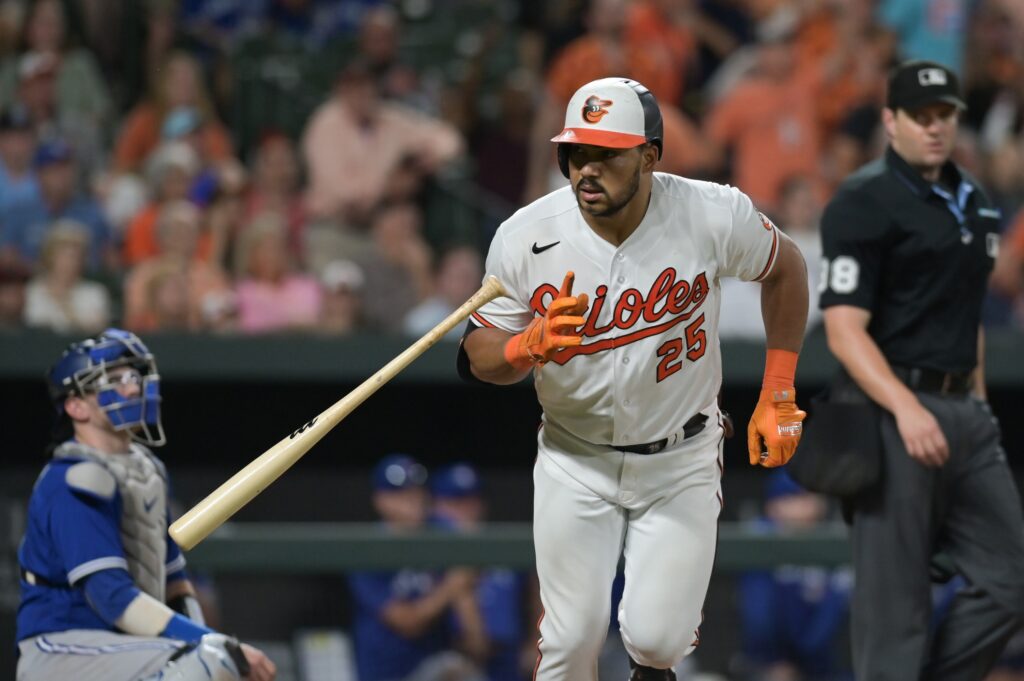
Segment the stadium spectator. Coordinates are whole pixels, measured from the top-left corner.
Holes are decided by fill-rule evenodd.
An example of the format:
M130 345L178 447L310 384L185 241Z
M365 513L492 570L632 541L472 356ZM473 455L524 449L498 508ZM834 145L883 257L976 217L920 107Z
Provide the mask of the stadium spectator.
M287 247L287 228L280 216L272 213L258 217L250 223L240 237L236 258L236 292L238 308L238 330L248 333L262 333L284 331L311 330L317 325L322 305L322 291L315 277L292 270Z
M762 211L770 212L776 209L784 179L796 175L818 177L820 147L814 94L798 76L795 66L791 33L784 32L761 42L757 49L757 65L754 72L743 79L714 106L705 121L706 134L724 150L732 150L732 183L742 188Z
M799 679L806 681L836 681L850 677L839 661L839 646L847 616L852 578L850 568L831 570L810 566L783 565L772 571L754 571L741 575L739 587L742 626L741 679L752 681ZM765 516L757 525L764 532L805 530L818 526L826 518L827 504L823 497L808 492L795 483L783 470L770 474L765 490Z
M37 0L29 4L19 46L20 59L7 59L0 68L0 102L11 102L24 91L26 78L45 78L49 80L44 87L52 88L52 104L55 116L61 123L61 134L74 142L82 157L98 164L102 159L102 151L113 119L114 109L110 91L93 54L75 45L69 34L64 5L60 0Z
M15 263L4 262L0 256L0 329L7 330L19 328L24 326L24 311L27 283L30 276L28 270Z
M931 0L879 0L877 8L879 20L895 35L898 45L899 57L904 60L921 59L934 61L944 65L958 73L962 73L964 42L968 24L970 5L969 0L944 0L938 3Z
M438 105L422 88L422 83L415 67L402 59L399 51L401 36L401 18L397 10L389 4L381 3L366 10L360 21L358 39L358 54L365 59L377 83L382 98L402 103L427 114L438 115Z
M1010 311L1009 315L1018 329L1024 329L1024 209L1021 209L1012 221L1003 235L998 257L990 279L990 293L1003 299Z
M39 200L39 187L37 179L32 169L32 160L34 155L36 140L28 113L22 105L11 105L0 111L0 215L4 214L10 205L25 200Z
M190 188L200 169L198 157L190 146L182 142L169 142L158 147L147 162L145 174L150 201L128 224L123 240L122 255L123 263L130 267L160 254L156 233L156 223L162 206L167 203L187 199ZM200 252L205 252L201 243Z
M415 196L422 182L463 151L463 142L457 131L449 125L392 102L383 101L369 64L362 60L353 60L342 70L333 95L314 112L304 132L302 147L309 174L307 208L313 217L347 226L365 227L374 210L384 201L407 200Z
M288 229L288 250L297 262L301 262L303 255L303 244L306 215L300 191L301 170L293 141L281 133L269 133L262 138L256 151L253 162L251 182L246 192L244 213L246 220L251 220L255 215L271 212L279 213L286 221Z
M481 623L474 596L476 577L473 570L454 568L442 573L412 569L384 572L351 572L347 578L355 605L353 635L359 681L387 681L418 678L452 681L484 681L483 675L462 655L449 648L452 637L452 618L456 612L463 624L463 632L480 631ZM427 474L424 466L408 455L390 454L379 461L372 474L373 502L384 532L397 534L415 531L423 527L428 513Z
M483 263L479 250L471 246L463 245L450 248L442 253L438 258L433 287L434 294L419 304L406 315L404 322L404 330L406 334L415 337L420 337L432 329L466 301L480 286L483 275ZM457 342L464 331L460 325L452 329L446 338Z
M0 216L0 249L11 246L25 263L31 265L37 262L48 226L58 219L67 218L77 221L86 227L89 233L88 270L93 273L102 270L116 271L117 265L111 241L111 230L97 201L89 195L76 190L76 153L69 144L60 140L42 142L35 151L33 165L40 187L39 196L28 196L11 204L5 214Z
M188 328L193 331L222 329L230 325L234 309L231 303L231 289L227 277L217 263L203 260L198 254L202 216L194 204L186 201L174 201L162 205L157 221L157 234L159 255L142 261L131 270L125 278L124 293L124 325L134 330L145 331L157 330L160 319L152 305L154 294L159 288L152 284L154 277L165 276L168 268L177 268L187 282Z
M323 292L323 298L318 330L324 334L341 336L350 334L359 330L364 326L362 297L365 278L362 268L351 260L335 260L325 266L320 275L320 281Z
M217 119L204 84L201 68L197 60L188 53L178 51L168 55L158 72L160 79L153 84L153 93L133 108L128 114L114 147L114 168L120 172L135 172L140 169L148 156L159 144L167 117L173 110L183 107L194 109L204 122L201 137L202 155L205 160L212 163L231 159L232 151L229 133Z
M373 248L361 261L367 280L364 302L367 321L373 328L390 332L400 332L406 315L431 293L433 284L431 266L433 254L421 234L423 218L418 209L411 203L384 208L375 218L371 230Z
M59 333L96 333L107 327L112 318L111 299L106 287L99 283L83 280L83 274L89 241L89 234L87 228L72 220L62 218L49 227L42 248L38 274L27 286L24 316L26 326L49 329Z

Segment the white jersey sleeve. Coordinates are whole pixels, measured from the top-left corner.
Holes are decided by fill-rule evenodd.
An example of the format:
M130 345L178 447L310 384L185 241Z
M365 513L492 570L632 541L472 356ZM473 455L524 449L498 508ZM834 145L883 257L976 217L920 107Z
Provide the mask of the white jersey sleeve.
M516 334L526 328L534 316L529 306L528 294L522 283L522 275L523 263L514 262L513 256L505 246L504 232L500 227L492 240L486 261L484 281L489 276L495 276L505 287L508 295L492 300L473 313L472 320L477 326L501 329Z
M720 276L732 276L747 281L760 281L770 273L776 261L780 239L777 227L763 214L756 210L751 200L742 192L735 188L730 187L726 189L732 217L731 229L723 235L725 241L721 245L722 260L720 271Z

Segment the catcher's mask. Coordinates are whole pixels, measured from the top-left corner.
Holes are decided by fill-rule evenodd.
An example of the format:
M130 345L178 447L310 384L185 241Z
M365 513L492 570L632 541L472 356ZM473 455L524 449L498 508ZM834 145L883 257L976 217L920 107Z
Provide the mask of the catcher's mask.
M100 406L116 430L128 430L133 440L147 445L158 446L166 442L160 418L160 402L159 377L153 356L142 341L133 333L112 327L95 337L71 344L47 373L47 382L51 398L59 415L64 413L64 402L69 395L82 396L94 392ZM136 383L140 389L133 395L125 395L119 388L126 383ZM127 367L132 370L112 373L113 368Z

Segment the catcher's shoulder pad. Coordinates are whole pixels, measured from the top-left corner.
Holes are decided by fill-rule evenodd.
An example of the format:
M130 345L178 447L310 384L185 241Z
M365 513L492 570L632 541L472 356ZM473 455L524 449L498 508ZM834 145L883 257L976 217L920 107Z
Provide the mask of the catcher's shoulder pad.
M98 499L106 501L113 499L116 491L116 481L112 473L98 463L91 461L84 461L69 466L65 474L65 480L72 493L86 495Z

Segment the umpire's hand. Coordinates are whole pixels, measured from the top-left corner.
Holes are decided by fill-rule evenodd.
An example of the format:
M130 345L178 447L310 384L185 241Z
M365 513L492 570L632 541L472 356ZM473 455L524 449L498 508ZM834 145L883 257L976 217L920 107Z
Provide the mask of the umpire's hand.
M922 465L930 467L942 467L950 457L948 443L939 423L931 412L923 406L917 398L911 394L909 398L895 406L893 412L900 435L908 454Z

